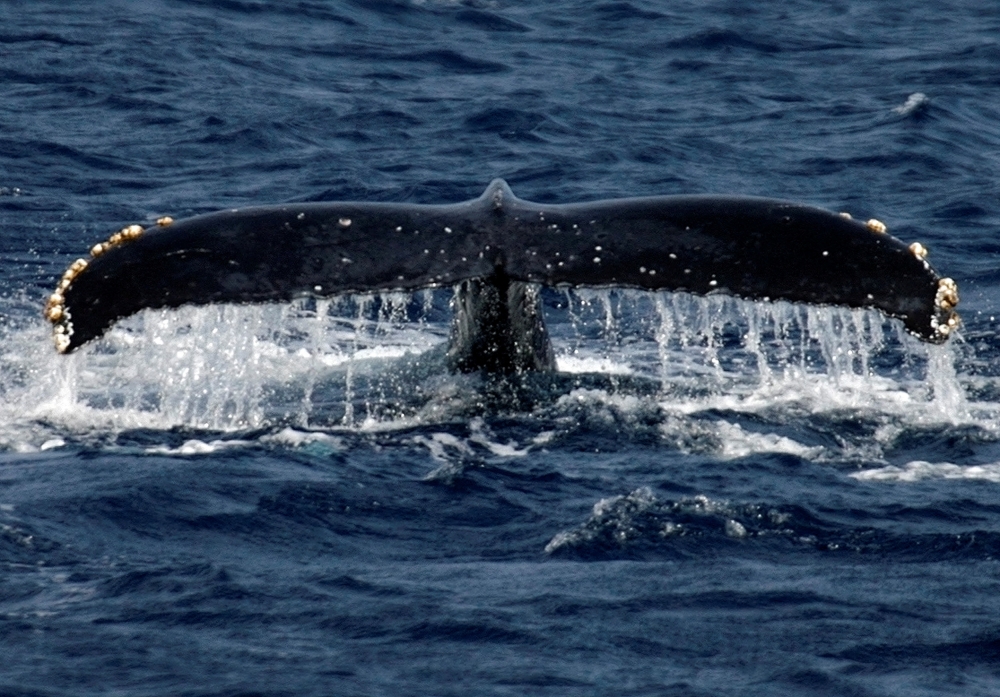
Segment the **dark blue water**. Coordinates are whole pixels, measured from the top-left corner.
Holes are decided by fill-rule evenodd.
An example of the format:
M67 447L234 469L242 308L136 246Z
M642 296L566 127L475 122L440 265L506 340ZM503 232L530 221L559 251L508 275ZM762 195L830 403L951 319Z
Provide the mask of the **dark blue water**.
M984 2L704 2L198 1L72 3L5 0L0 8L0 689L2 695L1000 695L1000 335L1000 198L1000 9ZM255 203L350 199L446 203L471 198L499 175L523 198L556 203L619 196L707 192L784 197L883 221L898 238L926 244L935 268L960 283L964 328L945 348L929 349L872 313L625 292L546 292L544 299L562 374L511 387L447 375L434 348L448 335L449 290L270 307L185 309L137 316L73 358L56 356L39 310L66 265L122 225Z

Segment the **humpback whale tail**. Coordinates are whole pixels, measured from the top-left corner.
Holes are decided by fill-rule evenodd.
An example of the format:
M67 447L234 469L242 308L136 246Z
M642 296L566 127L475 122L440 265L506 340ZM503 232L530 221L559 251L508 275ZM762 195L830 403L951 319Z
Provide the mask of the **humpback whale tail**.
M865 223L818 208L773 199L713 196L671 196L609 200L567 205L544 205L517 199L503 180L495 180L479 198L449 206L353 202L292 204L221 211L177 221L163 217L148 229L133 224L92 248L90 258L74 261L45 305L58 351L69 352L102 335L114 322L145 308L176 307L187 304L276 302L307 295L323 297L344 293L458 285L448 362L455 371L519 372L550 369L555 365L537 294L537 284L576 287L624 287L705 294L726 293L745 298L874 308L902 321L911 333L928 342L942 343L957 325L957 286L931 269L922 244L907 245L886 233L884 224L872 219Z

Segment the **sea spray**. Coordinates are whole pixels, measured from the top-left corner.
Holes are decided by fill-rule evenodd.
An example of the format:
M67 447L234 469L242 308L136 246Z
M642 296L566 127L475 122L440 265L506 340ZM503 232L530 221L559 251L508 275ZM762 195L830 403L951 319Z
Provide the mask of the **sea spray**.
M9 352L2 370L20 373L23 387L6 387L4 407L10 415L26 400L52 413L74 406L103 414L89 417L130 427L144 424L236 431L291 423L300 427L376 427L376 421L411 423L417 414L449 413L396 403L417 398L434 400L433 392L392 360L422 353L446 340L449 329L447 308L449 290L343 296L327 300L304 299L282 305L186 307L175 310L148 310L118 324L106 337L69 358L54 355L35 325L13 331L6 339L31 350ZM685 411L723 406L742 409L808 396L815 409L849 405L893 410L921 403L925 419L968 419L963 391L955 372L952 346L929 347L908 335L898 324L872 311L773 303L752 303L724 295L696 296L684 293L652 293L618 289L556 290L546 296L546 316L561 369L631 376L660 382L665 407Z

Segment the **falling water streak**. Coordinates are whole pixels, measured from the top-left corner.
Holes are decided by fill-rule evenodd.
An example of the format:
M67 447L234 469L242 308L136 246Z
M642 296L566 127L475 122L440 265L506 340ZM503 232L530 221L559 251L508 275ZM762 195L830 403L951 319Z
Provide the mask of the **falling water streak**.
M426 318L429 317L433 309L434 293L434 289L425 289L420 291L422 300L422 311L420 319L421 326L422 325L426 324Z
M400 325L406 322L408 305L411 297L410 293L396 291L394 292L383 292L378 295L379 303L374 325L371 331L374 343L378 343ZM365 401L366 416L365 421L366 427L378 421L375 411L378 404L386 403L386 384L382 378L375 383L379 395L369 395ZM392 382L393 375L382 376Z
M567 315L570 321L573 331L574 336L570 353L574 355L578 354L582 339L581 332L581 328L584 324L581 317L581 312L575 309L575 300L578 296L570 287L563 290L567 306ZM582 309L584 301L580 298L579 302Z
M927 381L932 392L931 409L944 420L955 423L968 420L971 416L966 396L958 380L954 359L954 350L951 344L926 346L927 358Z
M79 354L69 355L67 360L60 360L57 365L57 391L55 397L55 404L67 409L71 408L78 403L78 388Z
M298 420L302 428L309 428L309 418L313 408L312 396L315 388L317 371L320 360L325 353L325 346L327 331L327 320L331 304L330 299L316 299L315 304L315 313L314 320L308 328L311 341L311 350L308 357L309 362L303 396L300 405L300 411Z
M667 305L664 294L658 293L655 298L655 305L659 319L659 325L655 332L654 337L657 344L657 352L659 360L659 378L662 386L667 383L667 357L669 337L674 333L673 317Z
M381 311L379 317L379 330L383 333L397 325L406 321L407 315L407 308L409 304L411 295L409 293L398 291L386 292L380 294L381 306Z
M866 377L869 375L869 357L871 349L874 343L873 337L867 329L864 315L859 310L851 310L851 321L852 333L854 334L856 347L853 358L859 374Z
M962 392L953 377L955 368L940 370L936 365L928 366L926 348L893 323L872 311L830 307L799 306L786 303L751 303L724 296L696 296L680 293L654 295L653 309L660 324L653 328L651 339L656 342L658 362L656 376L664 383L696 379L695 384L705 387L707 378L718 382L714 391L730 390L741 384L750 387L780 380L791 380L808 373L824 375L837 387L855 390L868 382L856 379L875 376L873 357L887 352L901 356L908 369L901 374L898 368L886 370L911 391L920 392L919 382L929 373L944 382L925 391L951 395L949 404ZM899 365L900 358L880 363Z
M354 408L353 404L354 394L354 381L355 359L358 349L366 310L373 299L369 296L359 296L363 299L358 300L359 295L354 297L357 304L357 312L354 325L354 331L349 358L347 364L345 374L345 411L342 423L349 428L354 427Z
M756 307L752 305L746 305L747 310L743 313L746 323L746 332L744 338L744 347L754 356L760 382L766 384L773 382L773 377L763 345L763 326L768 315L756 311Z
M619 339L616 320L611 301L611 295L609 290L603 290L597 294L597 298L603 311L603 336L606 342L612 342L617 343Z
M256 336L267 322L261 307L220 306L204 311L190 311L182 313L161 312L152 332L151 341L143 343L155 346L148 357L153 359L154 373L166 375L166 380L157 385L151 380L150 389L157 394L161 414L170 421L210 428L243 428L259 426L263 419L259 371L260 358ZM175 351L177 334L184 337L180 349Z
M794 316L791 310L791 306L775 305L771 314L771 318L774 341L774 360L776 365L783 367L782 373L786 375L789 370L794 370L792 350L790 339Z
M841 379L844 373L842 357L844 352L842 341L843 337L843 323L839 312L827 307L808 307L807 312L807 329L811 339L818 341L819 347L826 369L826 373L838 387L842 384Z
M713 329L711 338L709 342L709 361L716 384L721 384L723 377L721 362L719 358L719 351L722 347L723 338L727 322L726 318L727 314L731 314L732 303L727 297L719 296L718 301L712 304L711 320Z

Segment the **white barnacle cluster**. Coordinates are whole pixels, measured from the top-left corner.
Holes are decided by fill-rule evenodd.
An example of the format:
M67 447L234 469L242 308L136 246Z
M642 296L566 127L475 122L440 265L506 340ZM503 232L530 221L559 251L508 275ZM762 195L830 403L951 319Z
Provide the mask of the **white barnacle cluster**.
M108 241L97 244L90 250L91 256L95 258L115 247L138 238L146 231L139 225L130 225L111 235ZM167 226L173 222L172 218L166 217L158 219L157 224L161 226Z
M65 292L88 266L91 261L80 258L72 263L62 276L54 292L49 296L44 309L44 316L53 326L53 340L58 351L63 354L68 350L73 330L70 313L65 304ZM142 226L134 224L123 228L111 236L108 241L96 244L90 250L91 259L95 259L113 248L137 239L143 235L145 230ZM165 227L173 223L173 219L169 217L161 217L156 221L158 226Z
M928 254L928 249L919 242L915 242L911 244L910 243L909 248L910 252L918 259L925 260Z
M958 286L954 280L948 277L939 279L935 299L935 306L940 313L931 319L932 328L940 335L946 338L960 323L960 317L953 309L959 304Z
M53 339L57 350L61 353L65 353L69 348L72 331L71 316L65 305L64 294L79 274L85 270L88 264L87 260L81 258L74 261L62 276L56 289L48 299L44 311L44 316L54 327Z
M865 225L870 230L879 234L887 234L887 226L882 222L876 219L872 218L867 221Z

